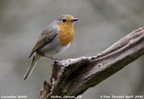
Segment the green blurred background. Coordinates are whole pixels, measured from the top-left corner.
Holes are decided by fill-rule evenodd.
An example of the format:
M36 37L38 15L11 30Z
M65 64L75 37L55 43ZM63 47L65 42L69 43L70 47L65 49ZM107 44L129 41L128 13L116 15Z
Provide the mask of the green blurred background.
M88 56L95 55L101 52L107 48L115 42L129 33L133 30L138 28L144 25L144 0L0 0L0 95L26 95L28 99L37 99L39 95L39 92L43 86L43 80L50 80L51 73L52 69L51 64L53 64L53 61L45 58L42 58L38 63L32 75L28 80L24 81L23 76L29 64L31 59L27 59L30 53L39 36L44 28L55 19L61 15L66 14L70 14L80 19L75 24L75 32L76 32L74 41L69 49L60 55L56 56L58 58L74 58L82 56ZM126 67L120 71L93 88L88 89L85 93L82 94L82 99L100 99L100 95L138 95L136 94L144 95L144 57L142 57L137 60Z

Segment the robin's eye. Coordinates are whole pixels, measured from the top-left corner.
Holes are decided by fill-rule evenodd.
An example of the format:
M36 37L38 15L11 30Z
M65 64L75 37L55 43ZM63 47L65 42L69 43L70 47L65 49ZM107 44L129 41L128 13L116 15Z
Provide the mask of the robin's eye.
M64 22L66 22L66 19L61 20Z

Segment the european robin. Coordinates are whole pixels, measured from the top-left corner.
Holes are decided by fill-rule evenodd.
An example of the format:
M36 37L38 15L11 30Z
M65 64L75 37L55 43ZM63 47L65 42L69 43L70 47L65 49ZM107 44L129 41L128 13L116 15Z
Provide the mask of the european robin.
M74 22L79 20L77 19L79 18L74 18L72 15L66 14L61 16L55 20L49 25L48 26L46 29L44 29L37 42L31 52L29 58L32 56L33 56L31 63L26 72L23 79L25 80L29 78L38 60L42 57L46 57L54 60L53 55L55 55L64 51L69 47L72 42L74 38Z

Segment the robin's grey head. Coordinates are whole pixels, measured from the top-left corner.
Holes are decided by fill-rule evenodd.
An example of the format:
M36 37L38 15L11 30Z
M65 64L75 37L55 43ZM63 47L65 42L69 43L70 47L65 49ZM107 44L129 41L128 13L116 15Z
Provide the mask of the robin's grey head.
M75 18L71 15L69 14L65 14L61 16L55 20L56 25L57 24L64 23L64 24L68 23L72 23L79 20L77 19L79 18Z
M68 22L73 22L78 21L78 18L74 18L72 15L66 14L61 16L57 19L57 20L61 22L65 22L63 23Z

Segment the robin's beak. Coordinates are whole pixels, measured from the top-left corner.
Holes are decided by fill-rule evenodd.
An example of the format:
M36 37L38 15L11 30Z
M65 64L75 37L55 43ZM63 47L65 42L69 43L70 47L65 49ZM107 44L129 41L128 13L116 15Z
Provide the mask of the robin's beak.
M78 21L78 18L75 18L71 20L72 22L77 21Z

